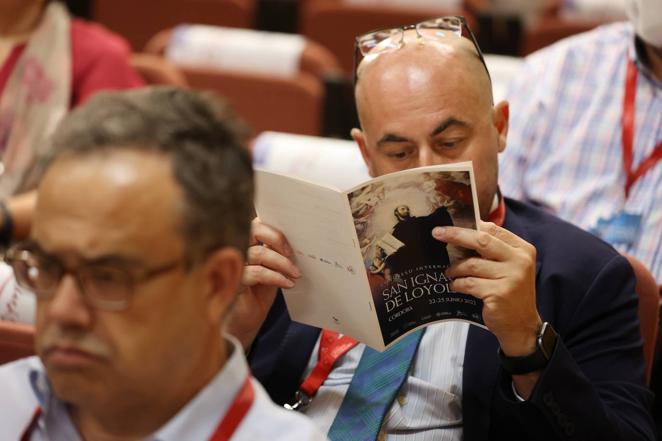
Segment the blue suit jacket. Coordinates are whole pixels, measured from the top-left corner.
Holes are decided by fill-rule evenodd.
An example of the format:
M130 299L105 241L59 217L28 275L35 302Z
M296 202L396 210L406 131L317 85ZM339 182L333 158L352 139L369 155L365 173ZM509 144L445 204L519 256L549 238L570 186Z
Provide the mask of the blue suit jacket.
M510 376L501 370L497 354L498 342L492 333L476 326L470 327L466 344L463 380L463 398L464 440L469 441L498 440L516 441L561 440L631 441L655 439L653 425L649 411L652 395L644 384L644 366L633 271L627 261L608 245L593 236L534 207L511 200L506 200L507 211L504 227L535 246L537 250L537 306L543 320L551 322L561 337L528 402L518 402L512 393ZM298 387L319 333L319 329L292 322L279 295L253 346L249 357L253 372L277 403L289 402Z

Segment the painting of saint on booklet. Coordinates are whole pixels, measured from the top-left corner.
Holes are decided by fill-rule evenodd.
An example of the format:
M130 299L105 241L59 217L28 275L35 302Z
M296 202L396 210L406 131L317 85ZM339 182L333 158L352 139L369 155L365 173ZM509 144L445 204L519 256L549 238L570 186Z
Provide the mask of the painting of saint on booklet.
M396 177L386 180L370 183L351 192L348 197L371 291L384 340L386 344L418 326L434 321L454 318L482 324L481 310L482 302L476 298L453 291L444 272L450 263L469 256L471 251L454 247L432 237L431 232L435 226L458 226L476 229L476 219L470 171L436 171Z

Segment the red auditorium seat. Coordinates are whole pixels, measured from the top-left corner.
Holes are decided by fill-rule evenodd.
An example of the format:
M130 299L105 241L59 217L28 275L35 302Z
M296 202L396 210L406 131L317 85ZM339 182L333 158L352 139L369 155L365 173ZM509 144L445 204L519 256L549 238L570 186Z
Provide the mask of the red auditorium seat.
M632 256L625 255L633 268L637 279L636 290L639 296L639 306L640 326L641 332L644 342L644 356L646 364L646 381L649 382L652 368L658 331L658 323L660 312L660 289L651 273L642 263Z
M4 321L0 321L0 364L2 364L35 354L34 353L34 326L20 323Z
M398 7L382 5L377 6L348 4L340 0L304 0L300 8L300 28L302 34L326 47L337 57L346 75L352 75L354 37L372 30L385 27L414 23L430 18L446 15L468 15L465 11L458 9L432 8L430 9ZM470 25L475 32L473 21L468 17Z
M133 53L130 61L132 66L140 75L145 82L150 85L169 85L187 88L188 84L184 75L175 65L167 60L163 57L158 55L141 53Z
M237 71L201 66L177 65L192 88L215 90L228 99L240 115L258 132L270 130L313 135L322 134L322 118L325 95L324 77L339 72L339 65L331 53L316 43L308 41L304 46L299 62L299 72L292 77ZM155 35L145 47L145 52L160 55L165 53L172 31L167 29Z
M537 50L554 43L557 41L575 34L588 31L606 22L602 21L582 19L569 20L558 16L544 16L536 23L524 30L520 47L520 55L525 56Z
M125 0L96 0L92 18L125 37L130 43L134 50L140 50L151 37L160 30L184 23L198 23L222 26L249 28L253 26L255 19L256 0L159 0L158 2Z

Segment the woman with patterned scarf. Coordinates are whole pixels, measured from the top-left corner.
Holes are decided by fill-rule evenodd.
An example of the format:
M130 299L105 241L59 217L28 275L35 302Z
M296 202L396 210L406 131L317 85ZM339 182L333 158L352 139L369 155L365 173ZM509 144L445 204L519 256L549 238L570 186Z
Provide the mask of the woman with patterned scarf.
M72 108L100 90L139 87L144 83L130 65L130 48L124 40L99 25L70 17L64 5L56 1L44 0L0 0L0 246L7 246L11 238L22 238L28 234L32 212L36 201L34 189L39 179L39 158L46 153L49 145L48 138L61 118ZM16 313L16 302L12 279L7 283L4 268L0 267L0 319L20 319Z

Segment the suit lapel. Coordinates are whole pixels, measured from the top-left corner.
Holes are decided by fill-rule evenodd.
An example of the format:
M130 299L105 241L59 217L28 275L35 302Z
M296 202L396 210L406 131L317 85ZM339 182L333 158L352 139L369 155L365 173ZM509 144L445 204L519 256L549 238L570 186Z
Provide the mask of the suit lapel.
M498 345L496 338L490 331L476 326L470 326L467 338L464 363L463 378L463 415L464 437L465 441L484 441L488 439L492 398L496 383L499 365L497 353Z
M304 372L319 335L320 329L298 323L292 321L285 334L278 350L279 355L273 373L265 386L267 390L272 390L271 399L279 404L289 403L293 400L294 391L298 390Z

